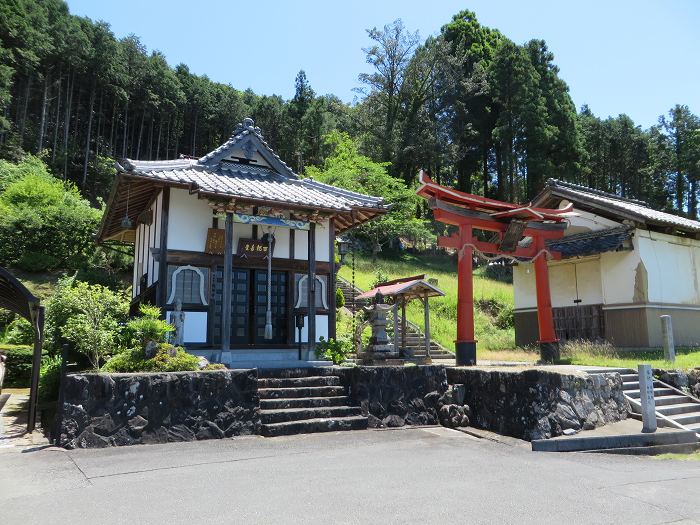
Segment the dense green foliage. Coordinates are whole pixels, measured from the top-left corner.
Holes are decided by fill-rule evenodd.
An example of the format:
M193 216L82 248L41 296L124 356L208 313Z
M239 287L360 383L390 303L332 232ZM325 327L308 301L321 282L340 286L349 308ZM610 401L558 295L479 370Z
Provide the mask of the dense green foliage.
M54 401L58 399L60 384L61 356L46 356L42 358L40 371L39 388L38 398L40 402Z
M144 349L149 341L160 342L164 342L167 335L173 331L174 327L161 318L161 311L159 307L148 305L140 305L139 311L140 315L129 320L126 325L126 339L129 345L142 349Z
M267 140L296 171L341 169L325 163L339 144L322 138L335 130L348 133L358 145L359 153L413 189L418 170L425 167L438 182L485 195L522 202L532 198L550 176L649 201L656 207L696 217L700 153L700 121L684 105L677 105L653 127L644 131L625 115L601 120L584 107L578 115L547 43L536 38L519 46L496 29L481 25L472 11L460 11L426 42L398 21L368 31L369 46L364 50L371 71L358 76L362 86L359 103L348 106L332 95L317 96L302 70L295 80L295 96L289 101L277 96L259 96L190 72L184 63L170 68L161 52L148 52L135 35L117 40L106 23L70 15L63 0L13 0L0 6L0 155L16 160L25 152L43 153L53 172L76 183L91 201L107 194L113 173L109 158L174 158L180 154L199 156L222 143L240 119L250 115L265 132ZM415 218L426 215L423 202L412 211ZM368 194L377 185L354 184ZM376 172L362 164L341 167ZM417 224L402 224L417 228L407 235L422 233Z
M127 373L134 372L166 372L189 371L199 370L198 359L195 355L189 354L180 348L176 349L174 355L170 355L172 347L166 343L160 345L154 357L146 360L142 349L138 348L124 351L114 356L106 362L102 368L102 371Z
M40 271L56 268L77 268L85 266L85 262L94 250L93 237L102 214L83 199L76 187L53 177L39 159L30 156L18 164L0 160L0 265L11 265L30 271Z
M343 363L353 351L353 346L350 339L334 339L332 338L327 340L321 336L315 350L317 358L331 361L334 365L339 365Z
M14 345L2 344L0 347L0 353L7 355L6 366L6 373L3 385L5 387L28 387L30 382L33 356L33 347L22 345Z

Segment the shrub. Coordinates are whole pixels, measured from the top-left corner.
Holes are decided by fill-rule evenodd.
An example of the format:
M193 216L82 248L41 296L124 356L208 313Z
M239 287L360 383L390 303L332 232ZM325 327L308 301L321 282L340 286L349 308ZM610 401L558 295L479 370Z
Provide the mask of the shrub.
M139 311L141 316L133 318L128 321L126 326L128 336L131 341L131 345L137 345L143 350L149 341L154 341L158 343L163 343L168 333L174 330L173 326L160 318L160 308L156 306L146 305L141 305Z
M88 201L82 198L77 188L51 176L46 167L38 158L28 158L11 170L5 162L0 168L0 264L17 266L30 271L61 267L82 267L95 247L92 237L99 223L101 211L91 207Z
M498 328L503 329L508 329L514 327L514 314L512 305L503 305L498 314L495 323Z
M174 347L170 344L164 343L159 345L155 356L150 359L146 359L141 349L133 349L126 351L114 356L106 362L102 369L105 372L119 373L195 371L199 370L199 359L195 356L187 353L182 348ZM175 355L171 356L170 351L175 348Z
M28 346L4 345L0 345L0 353L7 355L6 368L6 373L4 381L4 387L27 387L30 385L33 354L33 348Z
M4 338L4 343L12 345L29 345L33 344L34 338L34 331L32 325L27 320L22 317L18 317L8 325Z
M87 356L94 369L99 369L102 360L117 349L120 343L120 324L126 317L128 313L128 302L123 293L116 293L100 285L92 285L79 281L75 281L73 287L62 290L65 294L62 306L66 307L64 312L65 324L61 326L61 335L71 342L77 351Z
M326 340L321 336L316 346L316 357L332 361L336 365L343 363L352 352L352 345L350 341L346 340L338 340L330 339Z
M338 309L342 308L345 304L345 297L342 289L340 288L336 288L336 308Z
M38 400L42 402L53 401L58 399L60 383L61 356L44 356L42 360L40 372Z
M513 282L513 269L511 265L500 264L494 263L489 263L485 268L483 272L484 276L490 279L510 284L514 283Z

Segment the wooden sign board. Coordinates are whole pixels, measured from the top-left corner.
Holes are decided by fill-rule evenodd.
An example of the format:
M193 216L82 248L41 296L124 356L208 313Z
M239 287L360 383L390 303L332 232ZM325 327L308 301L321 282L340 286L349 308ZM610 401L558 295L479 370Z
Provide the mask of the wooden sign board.
M215 255L224 255L225 237L225 230L216 228L209 228L207 234L206 244L205 249L205 253Z
M237 255L242 257L255 258L266 258L268 254L268 245L267 241L251 239L240 239L238 244ZM274 241L271 249L274 250Z

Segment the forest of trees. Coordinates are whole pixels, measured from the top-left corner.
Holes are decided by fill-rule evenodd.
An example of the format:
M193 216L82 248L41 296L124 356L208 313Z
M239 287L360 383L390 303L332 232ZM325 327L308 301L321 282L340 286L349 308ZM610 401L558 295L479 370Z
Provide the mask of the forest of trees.
M298 172L322 168L331 152L327 135L336 130L352 138L361 154L376 162L388 162L389 174L412 187L420 168L426 168L437 181L468 191L506 200L527 201L539 192L547 178L553 177L648 201L653 207L697 218L700 173L700 119L684 105L675 105L650 129L643 129L625 115L600 120L586 106L577 111L545 41L537 39L518 45L497 30L480 25L474 13L462 10L443 26L438 35L423 41L399 21L368 31L368 47L364 50L371 72L359 75L359 101L351 106L332 95L316 95L302 70L297 74L295 97L262 96L191 73L184 63L171 68L162 53L146 50L136 35L116 39L108 24L71 15L63 0L0 0L0 157L18 161L26 152L41 156L56 176L73 182L92 203L107 195L114 175L113 158L165 159L185 155L201 156L227 139L237 122L247 115L254 119L276 151ZM425 214L418 205L417 216Z

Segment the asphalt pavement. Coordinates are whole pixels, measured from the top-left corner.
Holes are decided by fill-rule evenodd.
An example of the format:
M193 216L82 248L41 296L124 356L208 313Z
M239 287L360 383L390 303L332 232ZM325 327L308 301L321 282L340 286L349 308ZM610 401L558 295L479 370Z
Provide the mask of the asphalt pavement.
M700 523L700 462L579 453L534 453L525 444L505 444L477 438L455 431L438 427L344 432L271 438L251 437L184 443L68 451L52 447L0 448L0 524L17 524L280 523L567 523L631 523L635 524Z

